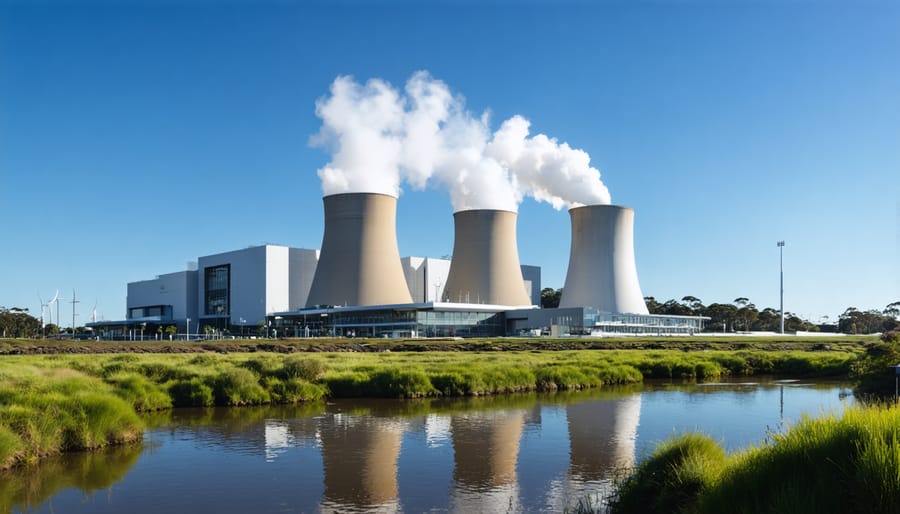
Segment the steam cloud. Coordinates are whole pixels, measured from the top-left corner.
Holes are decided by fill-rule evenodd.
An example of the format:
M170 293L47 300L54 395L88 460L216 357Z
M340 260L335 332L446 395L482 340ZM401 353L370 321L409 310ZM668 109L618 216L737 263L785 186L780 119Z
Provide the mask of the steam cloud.
M600 179L600 171L590 166L589 154L541 134L529 137L529 121L518 115L505 121L495 133L491 132L487 113L477 117L466 111L464 98L453 94L443 82L434 79L426 72L417 72L408 81L403 95L383 80L373 79L362 85L345 76L337 77L330 87L330 95L316 101L316 114L323 122L319 132L310 139L312 145L329 148L332 160L318 171L325 195L356 192L378 193L399 196L402 182L416 189L434 186L448 190L455 211L475 209L498 209L515 211L525 195L546 202L557 208L610 203L610 194Z

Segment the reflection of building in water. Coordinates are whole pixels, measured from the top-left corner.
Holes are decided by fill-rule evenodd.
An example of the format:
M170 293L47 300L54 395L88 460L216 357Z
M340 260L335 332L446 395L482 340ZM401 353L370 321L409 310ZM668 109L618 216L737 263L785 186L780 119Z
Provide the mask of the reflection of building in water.
M608 479L613 471L633 466L635 458L635 440L640 417L641 400L639 393L625 398L610 400L590 401L566 406L570 444L570 474L573 479L588 481Z
M285 452L294 445L294 437L289 431L289 426L287 422L283 420L276 420L268 419L264 421L264 433L265 455L267 462L272 462L281 454Z
M640 393L612 399L586 401L565 406L570 450L568 476L550 480L548 494L546 500L547 510L561 512L572 508L582 499L589 497L605 501L613 491L613 481L618 471L634 466L635 460L635 443L640 416L641 400Z
M430 448L434 448L444 446L450 442L451 434L451 418L447 416L435 414L427 414L425 421L425 425L426 445Z
M343 414L334 414L320 424L325 489L322 510L326 512L343 512L358 510L397 511L398 507L397 463L404 431L404 424L394 419L350 416Z
M518 487L516 470L520 440L525 419L525 411L494 411L472 412L451 416L451 427L455 466L454 475L453 510L461 512L502 512L518 509Z

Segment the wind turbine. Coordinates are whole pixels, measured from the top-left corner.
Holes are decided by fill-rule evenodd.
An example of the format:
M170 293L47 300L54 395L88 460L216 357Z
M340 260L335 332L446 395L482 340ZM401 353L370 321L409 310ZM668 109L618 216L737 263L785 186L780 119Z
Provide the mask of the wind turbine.
M42 338L44 338L44 330L45 326L44 321L44 313L45 307L47 307L50 305L44 303L40 294L38 294L39 299L41 308L41 328Z
M57 324L59 321L59 290L57 290L54 296L48 303L48 311L50 319L50 324L53 324L52 308L51 306L56 302L57 312Z

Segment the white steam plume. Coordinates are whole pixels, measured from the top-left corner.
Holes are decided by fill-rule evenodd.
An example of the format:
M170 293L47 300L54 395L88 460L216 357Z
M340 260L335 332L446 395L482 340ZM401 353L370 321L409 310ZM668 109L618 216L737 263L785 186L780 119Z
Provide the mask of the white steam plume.
M404 143L403 132L406 115L401 99L396 91L384 81L374 79L362 86L349 77L337 77L330 87L331 96L316 101L316 114L324 121L318 134L310 140L313 145L331 147L332 161L318 171L325 195L365 192L398 196L400 189L398 170L400 156Z
M455 211L474 209L498 209L514 211L525 195L547 202L557 208L610 203L609 193L601 181L599 171L589 165L589 154L541 134L529 138L529 122L519 115L505 121L496 133L491 134L487 113L477 118L466 110L463 97L452 94L448 87L425 72L417 72L407 81L404 96L383 81L374 79L361 86L348 77L338 77L331 86L331 96L317 101L316 112L323 122L320 132L310 140L315 145L332 147L332 161L318 171L325 195L347 192L369 192L399 195L401 181L419 189L432 185L448 190Z
M530 121L518 115L505 121L494 135L486 150L487 155L513 171L518 181L518 186L528 195L539 201L546 201L557 209L584 205L609 204L611 200L609 192L600 179L600 171L590 166L590 157L587 152L569 147L566 143L559 144L556 139L540 134L528 138Z

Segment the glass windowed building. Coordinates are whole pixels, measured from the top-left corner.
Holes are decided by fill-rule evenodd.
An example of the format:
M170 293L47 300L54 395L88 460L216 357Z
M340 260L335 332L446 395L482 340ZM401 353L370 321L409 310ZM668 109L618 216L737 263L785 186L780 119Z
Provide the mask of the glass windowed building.
M268 324L281 335L288 337L314 337L318 336L388 338L441 337L490 337L505 334L505 307L499 306L428 302L421 303L364 307L336 307L324 309L307 309L274 313L269 317Z

